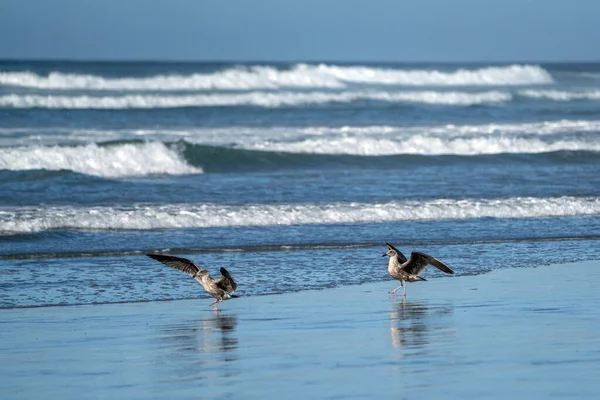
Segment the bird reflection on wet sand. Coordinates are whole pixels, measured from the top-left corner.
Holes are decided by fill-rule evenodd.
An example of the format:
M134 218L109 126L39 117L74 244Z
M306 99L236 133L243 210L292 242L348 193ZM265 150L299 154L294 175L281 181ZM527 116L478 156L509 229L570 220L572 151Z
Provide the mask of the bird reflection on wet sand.
M234 366L238 359L237 352L238 347L237 324L237 315L225 313L212 313L202 319L194 321L185 321L179 324L170 326L163 331L167 345L165 349L170 362L176 368L175 375L184 380L199 380L211 378L218 376L225 377L239 375Z
M393 347L404 347L421 348L428 344L431 340L438 340L438 336L448 336L448 324L444 317L452 313L453 309L451 305L429 305L422 302L408 301L405 299L395 302L391 305L390 316L390 333Z
M202 321L204 342L202 347L204 352L229 352L238 348L238 339L235 333L237 325L237 316L233 314L214 314Z

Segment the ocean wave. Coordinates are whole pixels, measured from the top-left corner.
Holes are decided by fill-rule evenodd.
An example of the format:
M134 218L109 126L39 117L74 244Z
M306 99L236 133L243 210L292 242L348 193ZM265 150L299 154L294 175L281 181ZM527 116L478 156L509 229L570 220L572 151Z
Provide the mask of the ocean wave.
M298 64L288 69L282 69L266 66L237 67L204 74L176 75L160 75L140 78L132 77L110 78L94 75L88 75L53 72L45 76L26 71L16 72L0 72L0 85L52 90L168 91L213 90L242 90L296 88L346 88L349 83L362 84L417 86L480 86L548 84L553 82L552 76L544 69L537 65L517 65L486 67L475 69L459 69L452 71L444 71L423 69L379 68L364 66L345 66L321 64L317 65Z
M444 138L428 135L415 135L405 138L392 139L378 138L352 137L336 138L314 138L291 142L267 142L243 146L254 150L299 153L322 154L337 154L375 156L408 154L417 155L472 155L514 153L543 153L561 151L600 151L600 142L585 140L570 139L547 141L536 138L505 137L501 136L461 138Z
M9 147L0 147L0 170L18 171L39 170L57 171L66 170L84 174L109 178L144 176L162 174L177 175L207 172L228 172L257 171L293 168L348 168L356 165L388 167L392 166L399 167L406 163L427 165L437 161L431 157L458 156L471 157L497 155L497 162L504 162L509 154L527 154L540 160L557 161L568 159L571 152L578 152L577 160L584 162L597 160L600 153L600 142L581 138L543 140L537 137L515 137L498 135L465 137L441 137L433 135L414 134L395 138L359 137L332 137L328 136L282 141L268 141L251 139L239 144L209 145L180 140L176 142L141 142L137 140L109 143L73 145L36 145ZM541 153L549 154L545 159L535 155Z
M490 91L474 93L468 92L415 91L405 92L366 91L354 91L350 92L256 92L228 94L182 95L135 95L113 96L86 96L20 95L13 94L0 96L0 107L11 108L85 109L144 109L198 107L254 106L270 108L315 105L319 105L331 103L348 103L358 101L379 101L393 103L410 103L433 104L456 106L467 106L483 104L494 104L508 102L513 98L510 93L499 91Z
M101 146L94 144L75 146L25 146L0 148L0 170L10 170L14 171L39 169L50 170L70 170L79 173L109 178L143 176L161 174L175 174L173 175L200 173L202 169L188 165L178 152L159 142L149 142L145 143L127 143Z
M565 119L535 122L471 124L461 125L452 124L407 126L381 125L351 126L319 126L297 127L282 126L256 127L233 126L214 128L146 129L117 129L113 130L97 129L76 129L59 127L33 128L0 128L0 145L31 144L55 144L63 142L96 142L124 140L137 140L141 139L168 142L183 140L206 145L221 146L233 143L240 147L268 141L284 141L291 142L309 138L322 137L334 138L347 137L383 138L399 138L417 135L429 135L444 138L481 136L545 136L554 135L568 137L576 134L600 132L600 120L569 120Z
M4 182L17 181L24 179L42 179L68 175L73 172L110 178L134 176L149 176L155 174L173 174L178 175L192 173L236 173L265 172L283 170L343 169L348 170L359 168L393 169L398 170L452 163L455 164L468 163L471 167L493 163L497 165L507 165L516 163L565 165L566 164L587 164L600 162L600 151L580 150L576 151L560 150L543 153L497 153L464 155L442 154L437 155L425 154L408 154L370 155L341 153L335 154L299 152L295 153L287 152L248 150L240 148L210 146L179 142L177 146L183 157L184 166L166 171L164 166L150 171L139 168L136 174L128 169L121 168L116 171L102 159L87 159L88 163L94 165L95 170L87 165L61 165L66 169L53 169L58 167L51 156L46 162L40 161L36 164L15 165L7 169L0 168L0 180ZM42 164L53 168L37 169L31 168ZM359 149L355 153L365 153L366 149Z
M580 76L585 78L594 79L600 79L600 72L576 72L575 75Z
M300 66L290 70L280 70L272 67L262 66L253 67L238 67L207 74L174 75L161 75L139 78L132 77L114 78L109 78L93 75L69 74L58 72L53 72L44 77L30 72L10 72L0 73L0 85L56 90L91 90L130 91L168 91L229 90L274 89L289 87L308 88L312 87L339 88L344 87L343 83L330 76L316 73L308 68Z
M422 130L430 134L436 134L451 137L451 136L478 135L547 135L566 134L586 132L600 132L600 120L564 120L559 120L535 122L513 123L499 123L460 125L449 124L429 127L418 127L413 129Z
M526 97L538 99L545 99L557 101L586 100L600 100L600 90L578 91L545 90L522 90L524 91L519 91L519 95Z
M497 123L458 125L453 124L409 126L375 125L367 126L313 127L299 128L293 132L289 129L273 127L269 129L277 134L269 134L269 130L261 129L261 135L268 137L277 138L285 134L288 139L296 132L296 137L307 136L320 136L333 137L337 136L350 137L374 137L387 138L394 137L398 138L419 135L428 135L443 138L483 136L481 137L498 136L518 136L527 135L531 136L562 135L567 136L574 133L595 132L600 132L600 120L555 120L549 121L514 123ZM258 137L257 129L236 127L232 130L241 136ZM191 139L197 136L205 136L203 131L189 131L186 136ZM212 129L211 134L216 135L218 130ZM229 132L233 131L228 127Z
M460 69L450 72L434 70L406 70L363 67L345 67L333 65L320 65L315 68L321 72L345 82L379 84L417 86L480 86L513 85L548 84L553 83L553 77L542 67L535 65L516 65L480 68L471 70L467 69Z
M489 218L525 218L600 215L600 197L564 197L550 198L516 197L504 199L441 199L421 201L406 200L381 203L276 204L254 204L239 206L208 204L145 205L81 208L66 207L18 208L0 211L0 232L5 234L30 233L51 230L138 230L215 227L257 226L371 223L416 220L435 220Z

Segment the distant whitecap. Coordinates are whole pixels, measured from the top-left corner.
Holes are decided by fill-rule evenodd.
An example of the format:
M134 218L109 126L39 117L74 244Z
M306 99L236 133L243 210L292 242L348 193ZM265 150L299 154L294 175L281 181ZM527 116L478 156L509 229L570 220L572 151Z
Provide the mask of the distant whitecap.
M332 103L348 103L356 101L377 101L393 103L410 103L433 104L456 106L468 106L482 104L494 104L508 102L513 98L510 93L500 91L472 92L414 91L401 91L393 92L365 90L361 91L327 92L263 92L231 93L187 95L168 95L146 94L114 96L100 96L24 95L11 94L0 96L0 107L11 108L86 109L142 109L196 107L253 106L272 108L296 106L317 105Z
M0 85L33 88L45 90L155 91L242 90L296 88L344 88L351 84L396 85L401 86L476 86L548 84L553 82L553 78L545 69L538 65L520 65L498 66L470 69L463 68L454 70L387 68L379 68L363 66L353 66L297 64L288 69L282 69L266 66L235 67L209 73L161 75L146 77L128 77L112 78L94 75L52 72L47 75L42 75L26 71L10 72L0 72Z
M557 101L588 100L600 100L600 90L576 91L552 90L524 90L519 92L520 95L523 96L536 99L545 99Z
M257 128L244 126L149 129L93 129L49 128L0 128L0 144L12 145L16 142L20 144L55 144L63 142L96 142L139 139L153 140L167 142L175 142L183 139L192 143L220 146L232 144L230 138L235 138L236 146L244 148L252 148L280 141L290 143L319 138L334 139L342 137L350 137L370 139L388 139L399 140L416 136L428 135L449 140L453 138L486 137L494 136L539 138L554 135L558 138L571 140L581 133L589 133L600 132L600 120L552 120L536 122L493 123L479 124L446 124L410 126L378 125L355 126L351 125L298 127L274 126ZM14 137L15 132L19 134L17 142Z

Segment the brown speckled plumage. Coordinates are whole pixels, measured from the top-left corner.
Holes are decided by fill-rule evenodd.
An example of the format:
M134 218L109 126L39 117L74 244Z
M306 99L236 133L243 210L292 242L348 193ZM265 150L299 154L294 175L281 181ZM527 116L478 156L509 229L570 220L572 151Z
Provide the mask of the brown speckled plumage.
M389 256L388 271L391 276L402 283L399 287L389 293L394 294L400 287L404 286L404 295L406 295L406 282L426 281L424 278L419 277L427 265L431 265L448 274L454 274L454 271L445 264L433 257L421 252L412 252L409 260L397 249L387 242L388 250L383 256Z
M218 309L218 303L231 298L237 287L237 283L228 271L222 267L220 268L221 276L215 280L210 275L207 271L203 269L191 260L174 256L155 254L147 254L147 256L162 263L167 266L184 272L191 276L199 282L207 293L216 299L211 305L217 304Z

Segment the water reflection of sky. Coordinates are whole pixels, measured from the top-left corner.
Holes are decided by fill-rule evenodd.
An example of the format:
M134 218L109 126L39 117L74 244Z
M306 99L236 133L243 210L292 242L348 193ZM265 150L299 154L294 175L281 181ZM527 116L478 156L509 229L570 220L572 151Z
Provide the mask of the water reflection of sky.
M448 328L447 319L442 317L451 315L453 311L453 306L446 304L434 304L430 305L425 302L414 301L405 299L399 299L390 306L390 334L393 347L411 348L423 351L430 341L437 340L441 336L447 336L448 332Z
M239 341L236 329L238 322L237 315L228 313L212 313L207 316L198 320L186 321L165 328L163 338L163 351L161 355L163 361L172 365L173 371L172 377L176 380L189 381L231 377L240 374L234 366L239 357L237 353Z

